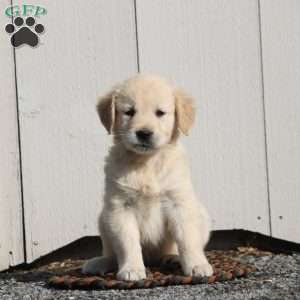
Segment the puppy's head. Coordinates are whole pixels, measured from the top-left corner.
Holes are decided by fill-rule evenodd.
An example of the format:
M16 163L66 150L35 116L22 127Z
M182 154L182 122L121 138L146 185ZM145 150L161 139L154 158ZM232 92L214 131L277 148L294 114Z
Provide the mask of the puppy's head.
M124 144L127 149L139 154L150 154L156 151L165 145L176 140L180 131L186 135L194 122L195 110L192 99L185 94L182 90L175 88L159 77L146 75L137 75L116 86L108 93L99 99L97 110L101 120L108 133L113 134L116 140Z

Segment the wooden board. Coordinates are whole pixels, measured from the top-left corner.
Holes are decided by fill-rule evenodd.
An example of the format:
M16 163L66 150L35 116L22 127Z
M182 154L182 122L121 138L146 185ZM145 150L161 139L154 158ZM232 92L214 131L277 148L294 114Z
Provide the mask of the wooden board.
M94 0L86 1L74 0L58 1L33 0L29 4L44 6L48 12L46 16L40 17L37 21L45 26L45 33L40 36L40 45L35 48L24 46L16 50L20 114L22 154L23 162L26 239L28 262L81 237L98 234L97 219L101 206L101 195L103 188L103 172L104 156L107 152L110 139L101 125L95 109L98 95L105 92L114 83L131 75L137 71L137 64L133 0L117 1ZM14 0L14 4L23 2Z
M261 2L262 42L266 118L268 161L272 225L273 236L300 243L300 219L299 215L300 207L300 55L300 2L296 0L279 0L275 1L267 0Z
M196 98L198 108L197 123L190 136L184 140L190 155L194 181L199 196L208 208L213 220L214 229L223 229L240 228L269 234L269 220L265 149L263 105L262 95L258 7L256 1L248 0L212 1L198 0L182 1L184 0L149 1L137 0L137 10L140 68L142 72L160 73L176 82Z
M11 265L15 265L24 262L23 243L22 208L22 204L20 178L19 149L18 142L18 131L15 84L13 49L10 43L10 38L4 30L6 24L10 22L9 18L2 15L0 19L0 26L1 30L0 39L0 129L0 271ZM1 14L10 5L10 1L0 1L0 8Z

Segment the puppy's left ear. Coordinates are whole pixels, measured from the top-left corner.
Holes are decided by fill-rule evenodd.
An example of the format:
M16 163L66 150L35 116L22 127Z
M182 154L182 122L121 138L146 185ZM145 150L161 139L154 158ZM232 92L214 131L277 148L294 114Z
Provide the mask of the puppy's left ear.
M192 126L194 122L195 119L195 115L196 111L193 98L187 95L183 90L177 88L174 90L175 102L175 116L178 129L184 134L187 135L189 130Z
M109 134L112 134L115 122L115 113L116 115L115 108L115 92L114 90L109 92L103 96L99 98L99 101L96 107L98 114L103 125L106 129Z

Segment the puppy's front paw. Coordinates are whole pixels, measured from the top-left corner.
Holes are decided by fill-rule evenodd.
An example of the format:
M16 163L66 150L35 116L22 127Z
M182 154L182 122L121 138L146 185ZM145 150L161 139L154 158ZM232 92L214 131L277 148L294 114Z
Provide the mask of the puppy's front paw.
M190 276L198 276L207 277L212 275L213 273L213 269L211 265L207 262L204 263L184 268L184 274Z
M145 269L122 269L124 270L120 270L117 274L117 279L121 280L130 281L135 281L143 279L147 278L146 277L146 273Z

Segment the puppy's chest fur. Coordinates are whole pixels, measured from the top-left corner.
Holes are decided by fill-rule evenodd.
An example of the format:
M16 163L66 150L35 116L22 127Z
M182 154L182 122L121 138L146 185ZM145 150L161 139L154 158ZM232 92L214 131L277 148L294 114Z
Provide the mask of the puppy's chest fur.
M125 209L135 214L140 231L142 242L157 245L162 239L166 232L167 227L166 218L166 210L171 209L172 204L167 195L170 187L169 184L171 180L172 174L170 167L166 165L166 161L162 161L160 158L135 167L130 165L125 167L119 164L119 169L115 174L114 179L114 183L118 189L122 191L122 196L118 205L120 205Z
M163 179L161 174L155 172L154 168L148 167L144 167L136 170L130 170L122 176L116 180L117 185L118 183L119 188L123 190L127 194L131 196L131 198L143 198L148 201L153 201L157 200L161 195L163 191L163 187L161 185Z
M134 205L135 200L146 202L159 201L167 192L170 188L170 186L174 180L174 164L171 163L167 155L161 151L162 153L148 160L138 162L132 162L123 157L116 160L112 154L108 162L106 175L113 183L119 189L132 200L132 203L127 203Z
M127 210L131 211L135 215L139 228L141 240L142 244L157 246L165 234L166 226L164 206L167 199L165 197L163 188L160 181L162 180L160 174L155 174L154 170L145 168L144 170L136 170L127 174L118 179L117 183L120 189L122 189L124 193L124 198L122 198L122 206Z

